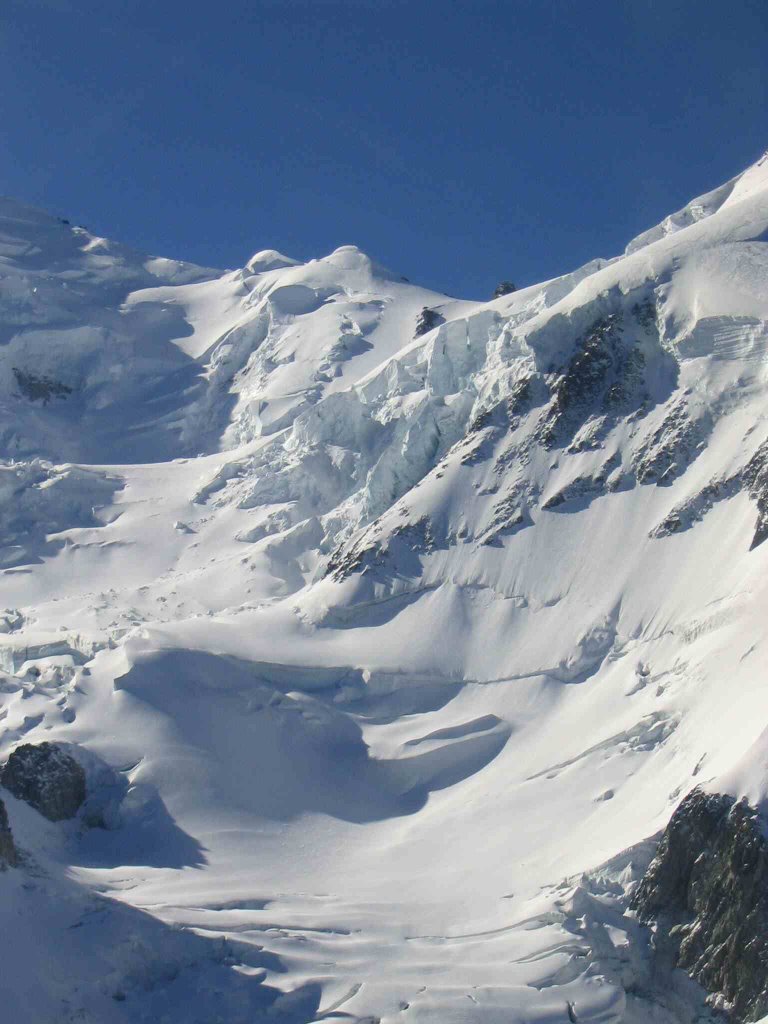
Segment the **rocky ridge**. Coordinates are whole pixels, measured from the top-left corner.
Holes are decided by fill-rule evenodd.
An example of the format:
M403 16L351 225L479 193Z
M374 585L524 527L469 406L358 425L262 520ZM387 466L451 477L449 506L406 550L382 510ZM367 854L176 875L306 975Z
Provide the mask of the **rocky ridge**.
M631 898L630 905L640 920L653 925L656 953L666 957L671 949L675 966L686 972L709 992L713 1006L726 1012L731 1020L745 1023L759 1020L768 1013L768 843L765 820L748 803L723 794L710 794L696 788L680 804L663 834L655 857Z

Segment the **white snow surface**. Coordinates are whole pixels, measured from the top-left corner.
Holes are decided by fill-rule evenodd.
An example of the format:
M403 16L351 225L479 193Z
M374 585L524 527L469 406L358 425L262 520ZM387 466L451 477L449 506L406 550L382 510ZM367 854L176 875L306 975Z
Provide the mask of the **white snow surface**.
M47 739L78 745L110 828L50 823L3 791L24 866L0 874L2 1002L14 1023L348 1021L503 1024L706 1020L686 986L655 991L644 961L642 935L618 898L650 857L648 842L695 784L768 804L768 543L751 547L761 504L748 472L768 438L768 158L762 161L632 242L625 255L486 303L459 301L411 284L348 244L305 264L265 249L240 270L220 272L140 254L6 199L0 209L0 752ZM438 311L443 322L417 338L414 325L423 306Z

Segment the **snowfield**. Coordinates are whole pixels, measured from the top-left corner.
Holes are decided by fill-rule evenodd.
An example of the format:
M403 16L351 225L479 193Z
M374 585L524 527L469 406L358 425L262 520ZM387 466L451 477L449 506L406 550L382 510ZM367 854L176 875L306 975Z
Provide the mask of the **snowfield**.
M0 1000L13 1024L380 1021L384 1024L659 1024L713 1020L701 989L680 972L653 967L647 934L625 905L676 805L696 784L768 808L768 543L768 157L632 241L623 255L484 304L457 300L413 285L348 244L304 265L269 249L227 273L143 255L6 199L0 206L0 751L46 740L76 745L103 820L53 823L2 791L22 866L0 873ZM433 328L416 332L423 308L436 311Z

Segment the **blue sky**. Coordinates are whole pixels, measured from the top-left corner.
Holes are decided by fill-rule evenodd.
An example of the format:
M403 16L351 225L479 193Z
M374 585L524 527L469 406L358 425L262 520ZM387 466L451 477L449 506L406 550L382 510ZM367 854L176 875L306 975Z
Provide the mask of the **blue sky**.
M502 277L526 284L564 272L595 256L614 256L630 238L699 193L733 176L768 147L768 18L764 0L663 0L552 2L545 0L346 0L231 0L218 4L193 0L5 0L0 18L0 93L2 97L0 190L149 251L217 266L240 266L255 249L276 248L301 259L321 255L350 242L412 279L463 297L485 298Z

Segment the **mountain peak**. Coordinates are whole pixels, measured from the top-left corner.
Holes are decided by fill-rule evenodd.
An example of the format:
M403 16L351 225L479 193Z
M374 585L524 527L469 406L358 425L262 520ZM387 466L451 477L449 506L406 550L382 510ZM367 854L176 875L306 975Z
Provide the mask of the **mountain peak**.
M282 254L276 250L270 249L265 249L254 254L246 263L245 268L252 273L257 274L273 270L286 268L300 265L300 261L295 260Z

